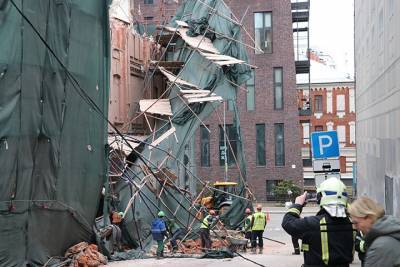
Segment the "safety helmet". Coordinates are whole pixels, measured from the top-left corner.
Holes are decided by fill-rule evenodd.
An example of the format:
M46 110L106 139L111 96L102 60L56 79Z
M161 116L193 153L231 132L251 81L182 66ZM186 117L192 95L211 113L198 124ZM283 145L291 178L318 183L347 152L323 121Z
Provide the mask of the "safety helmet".
M250 214L251 212L250 208L246 208L245 211L246 214Z
M163 211L159 211L158 213L158 217L165 217L165 213Z
M347 204L347 199L348 195L346 191L346 187L344 183L337 178L335 177L331 177L326 180L320 184L320 185L317 189L317 202L320 206L331 205L341 205L346 206Z
M262 210L262 205L261 204L257 204L256 209L260 211Z
M210 209L212 210L209 210L209 214L211 215L215 215L216 214L214 210Z

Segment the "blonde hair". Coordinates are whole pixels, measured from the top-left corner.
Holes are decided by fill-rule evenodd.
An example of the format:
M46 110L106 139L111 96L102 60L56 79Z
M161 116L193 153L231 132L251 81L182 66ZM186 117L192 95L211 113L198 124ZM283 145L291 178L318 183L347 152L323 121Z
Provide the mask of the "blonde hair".
M367 197L360 197L352 203L348 209L348 212L353 216L357 217L361 217L363 218L368 216L372 217L374 222L379 218L381 218L385 213L383 207L373 200Z

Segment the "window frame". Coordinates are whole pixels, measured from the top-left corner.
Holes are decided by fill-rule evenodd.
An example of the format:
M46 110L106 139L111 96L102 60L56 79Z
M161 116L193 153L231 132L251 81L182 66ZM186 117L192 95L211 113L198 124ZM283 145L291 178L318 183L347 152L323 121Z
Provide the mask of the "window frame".
M314 98L314 113L323 113L323 96L321 95L315 95ZM320 109L317 108L317 98L321 100L320 103Z
M275 123L274 126L274 136L275 150L274 155L275 153L275 166L276 166L280 167L285 166L285 138L284 129L285 131L284 123ZM278 156L278 145L279 145L277 141L278 141L278 131L281 126L282 130L281 128L282 138L282 142L281 147L282 145L282 155L280 155ZM283 157L281 161L278 161L278 157Z
M210 153L210 132L206 129L208 128L209 130L209 125L203 126L204 125L200 125L200 166L203 167L209 167L211 166ZM205 152L203 148L205 146L207 147L207 151ZM204 133L207 137L208 138L204 138Z
M283 110L284 108L284 92L283 83L284 79L283 77L284 73L283 71L283 67L274 67L273 70L273 79L274 97L274 109L277 110ZM280 85L281 97L281 101L280 99L281 105L281 107L277 107L277 89ZM280 83L276 81L276 71L279 70L281 71L281 81Z
M251 70L251 75L250 79L246 81L246 87L247 91L246 96L246 107L247 111L255 111L256 109L256 105L255 96L256 94L255 89L256 91L255 84L255 70ZM252 94L252 108L249 108L250 105L249 104L250 94Z
M256 40L256 29L259 29L257 28L256 27L256 14L262 14L262 21L263 41L261 40L261 36L260 39L260 44L255 44L260 46L258 47L264 52L261 52L257 49L253 50L255 51L255 54L272 54L273 52L273 12L271 11L265 11L261 12L254 12L253 15L254 36L254 40ZM270 14L270 25L271 25L269 29L271 36L271 47L267 52L265 49L265 45L266 35L265 33L267 28L265 26L265 16L266 14ZM262 42L264 42L264 45L260 45L262 44Z
M255 129L256 127L256 166L266 166L266 147L265 128L265 123L258 123L260 124L256 124ZM259 135L259 130L261 130L262 128L262 134ZM260 159L259 155L263 155L262 156ZM262 137L260 141L259 137ZM261 143L261 147L259 146Z

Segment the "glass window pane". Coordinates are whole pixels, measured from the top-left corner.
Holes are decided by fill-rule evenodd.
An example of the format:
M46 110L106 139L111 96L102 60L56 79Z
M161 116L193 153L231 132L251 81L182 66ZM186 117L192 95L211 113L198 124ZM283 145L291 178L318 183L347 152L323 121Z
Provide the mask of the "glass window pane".
M275 89L275 109L282 109L283 107L283 103L282 99L283 101L282 87L280 86L276 86Z
M209 167L210 165L210 134L207 129L209 127L207 124L207 128L203 126L200 127L200 133L201 145L200 143L201 151L201 166Z
M254 21L255 29L258 29L263 28L263 13L254 13Z
M251 75L250 79L246 81L247 95L246 102L247 106L247 110L250 111L255 110L255 84L254 73L254 69L251 73Z
M282 68L274 68L274 79L275 83L282 83Z
M234 104L235 104L234 100L228 100L227 110L228 109L230 111L234 111Z
M283 86L282 82L283 72L282 68L274 68L274 108L277 109L283 109Z
M266 165L265 146L265 124L256 124L256 165L259 166L264 166Z
M275 139L275 165L278 166L284 166L285 164L285 158L284 131L284 124L282 123L278 123L274 125Z
M314 105L315 112L322 112L322 96L320 95L316 95L318 96L315 96L314 100L315 106Z
M266 12L265 14L264 12L264 27L267 28L271 28L272 26L272 17L270 12Z

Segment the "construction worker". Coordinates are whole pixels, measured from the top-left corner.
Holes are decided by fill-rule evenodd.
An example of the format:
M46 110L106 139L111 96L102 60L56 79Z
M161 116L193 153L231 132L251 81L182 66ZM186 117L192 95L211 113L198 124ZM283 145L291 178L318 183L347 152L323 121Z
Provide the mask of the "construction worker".
M346 212L347 199L346 186L339 179L332 177L321 183L317 190L317 202L320 206L319 212L314 216L299 218L306 200L307 192L296 198L295 202L284 216L282 224L283 229L291 235L302 239L302 250L304 253L304 266L315 266L348 267L353 260L354 234L352 224Z
M261 204L258 204L256 208L257 212L256 212L252 215L251 224L251 236L252 250L255 252L257 244L257 239L258 237L258 241L259 253L262 253L263 247L263 233L266 226L267 222L268 219L266 214L262 212L262 208Z
M158 216L158 217L153 220L151 227L151 231L153 239L157 242L157 250L156 254L158 259L162 257L164 257L164 237L168 237L167 230L164 218L165 217L165 213L163 211L159 211Z
M251 227L252 213L250 209L251 208L246 208L245 211L245 215L246 217L244 221L243 233L244 233L246 240L247 238L250 242L251 240Z
M212 243L212 241L210 237L210 229L215 225L216 219L216 214L214 210L209 210L209 214L204 218L200 227L200 229L199 234L200 234L202 250L205 252L207 249L211 249Z
M184 238L187 233L187 230L184 228L179 226L174 219L171 219L166 222L167 224L167 229L170 234L171 238L170 237L170 242L172 249L172 253L176 252L178 249L177 240L180 239Z

